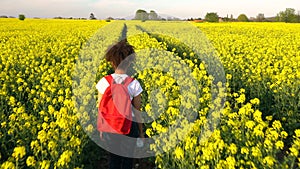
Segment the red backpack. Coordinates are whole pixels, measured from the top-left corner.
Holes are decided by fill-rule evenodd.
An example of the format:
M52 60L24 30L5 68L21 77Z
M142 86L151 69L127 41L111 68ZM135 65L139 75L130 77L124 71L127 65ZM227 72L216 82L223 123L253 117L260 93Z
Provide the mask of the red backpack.
M130 96L128 90L128 86L134 79L130 77L126 77L126 79L120 84L115 83L114 78L110 75L105 77L109 84L103 95L98 109L98 113L97 126L98 131L113 133L122 134L129 134L132 122L132 114L131 101Z

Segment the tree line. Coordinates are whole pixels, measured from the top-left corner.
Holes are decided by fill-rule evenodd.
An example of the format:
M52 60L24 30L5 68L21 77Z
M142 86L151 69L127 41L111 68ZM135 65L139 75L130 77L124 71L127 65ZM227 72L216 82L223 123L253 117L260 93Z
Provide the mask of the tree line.
M150 20L181 20L178 18L174 17L170 17L170 16L165 18L161 16L158 15L154 10L150 10L149 14L147 11L140 9L139 8L136 12L134 17L133 20L139 20L143 21Z
M293 8L286 8L285 11L281 11L274 17L272 17L266 18L263 13L259 13L256 17L257 18L249 18L244 14L240 14L237 18L233 18L233 15L224 17L220 17L216 12L210 12L206 14L204 19L199 18L193 19L194 18L184 19L190 21L197 20L197 21L218 22L235 22L233 21L246 22L252 21L259 22L277 22L296 23L300 23L300 12L299 10L296 14L296 10ZM153 10L152 10L148 13L147 11L140 9L138 9L135 13L134 20L139 20L143 21L150 20L181 20L181 19L174 17L168 17L164 18L160 16ZM71 18L54 17L54 19L87 19L85 18L75 18L69 17ZM97 19L92 12L90 15L89 19L91 20L95 20ZM25 17L26 18L24 14L20 14L19 17L20 20L25 20ZM3 15L4 16L0 16L0 18L13 18L12 16L8 17ZM110 17L105 20L108 21L115 19L111 17ZM121 18L121 20L126 20L123 18Z
M231 15L230 19L228 16L223 18L219 17L217 13L213 12L207 13L204 20L210 22L216 22L225 21L223 22L230 21L249 22L249 21L264 22L277 22L296 23L300 23L300 10L297 14L295 9L291 8L286 8L286 10L284 11L280 11L275 17L265 18L264 14L262 13L260 13L254 18L249 19L245 14L241 14L236 18L238 19L234 19L232 15Z
M275 22L300 23L300 12L297 14L295 9L291 8L286 8L286 10L285 11L281 11L274 17L272 17L266 18L263 13L259 13L256 17L257 18L248 18L246 14L240 14L237 18L233 18L233 15L224 17L219 17L219 15L215 12L210 12L206 14L204 19L199 18L195 19L191 18L185 20L191 21L196 20L211 22L235 22L233 21L246 22L252 21L259 22ZM135 14L134 20L139 20L143 21L150 20L180 20L177 18L168 18L166 19L159 16L156 12L152 10L148 13L147 11L140 9L138 9Z

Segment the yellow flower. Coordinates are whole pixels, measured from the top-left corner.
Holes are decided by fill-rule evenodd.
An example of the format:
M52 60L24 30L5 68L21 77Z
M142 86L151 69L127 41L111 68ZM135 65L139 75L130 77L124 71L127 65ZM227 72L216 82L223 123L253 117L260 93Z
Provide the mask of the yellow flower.
M294 147L293 147L289 148L289 149L291 153L291 155L295 156L293 157L298 157L299 151Z
M280 130L282 127L281 123L279 122L281 121L276 120L272 123L272 127L275 129Z
M239 94L234 92L232 95L234 97L238 97L239 95Z
M246 122L246 127L250 129L251 129L255 126L255 122L251 120L250 120Z
M271 116L266 116L266 120L269 121L270 121L274 118Z
M15 106L16 102L15 98L12 96L10 96L9 99L9 103L8 104L12 106Z
M237 97L236 99L237 103L244 103L246 99L245 94L241 94L238 99Z
M255 99L250 100L250 103L254 105L259 105L260 101L258 98L253 98Z
M267 166L272 167L274 165L275 159L273 158L274 157L268 156L264 158L263 161L266 165L267 163Z
M201 63L200 64L199 68L202 70L203 70L207 69L205 68L205 64Z
M281 131L281 136L283 139L287 138L288 134L286 131Z
M26 153L26 150L24 146L20 146L22 147L16 147L15 146L14 151L12 155L12 156L18 160L24 157Z
M232 156L230 156L226 158L226 161L229 169L235 169L236 161L234 157Z
M50 151L55 149L57 145L56 144L52 139L50 142L49 140L48 147L48 148Z
M284 145L283 141L280 140L276 142L275 145L277 149L281 149L282 150L284 146Z
M295 132L297 138L300 138L300 129L297 129L293 132Z
M230 80L231 78L232 80L232 75L230 74L226 74L226 79Z
M15 164L9 161L7 161L5 162L0 166L1 168L2 169L14 169L17 167L14 165Z
M39 163L39 167L42 169L49 169L50 167L50 161L46 160L44 160Z
M273 144L272 143L269 139L266 139L264 142L264 146L268 149L272 149Z
M243 154L247 154L248 156L249 152L249 149L246 147L242 147L241 150L242 155Z
M254 131L253 132L255 136L260 137L264 137L265 133L263 131L263 126L259 124L259 126L258 124L255 128L254 126Z
M268 132L267 137L273 140L277 140L279 136L278 132L272 129L268 130Z
M262 112L261 112L258 110L256 110L253 115L254 116L254 120L257 122L261 122L262 121L261 116L262 116Z
M6 122L2 122L1 125L2 128L5 128L7 123Z
M26 161L27 166L35 166L36 162L33 156L29 156Z
M73 155L72 151L68 150L66 151L64 151L61 155L57 163L57 165L58 167L67 165L71 160L71 156Z
M35 149L39 147L39 144L37 140L33 140L35 141L32 141L30 145L31 147L31 149Z
M146 135L150 137L152 136L153 132L151 128L147 128L149 129L146 129Z
M237 153L237 146L233 143L231 143L229 147L229 150L233 155Z
M47 133L43 130L42 130L38 132L38 136L37 137L42 143L46 141L47 137Z
M90 134L94 129L93 125L89 124L86 129L86 132L87 130Z
M203 165L199 168L202 169L210 169L209 165Z
M174 154L175 152L175 157L178 159L183 159L184 157L184 152L180 147L176 147L175 150Z
M255 157L261 157L262 155L260 149L257 147L252 147L251 150L251 154Z

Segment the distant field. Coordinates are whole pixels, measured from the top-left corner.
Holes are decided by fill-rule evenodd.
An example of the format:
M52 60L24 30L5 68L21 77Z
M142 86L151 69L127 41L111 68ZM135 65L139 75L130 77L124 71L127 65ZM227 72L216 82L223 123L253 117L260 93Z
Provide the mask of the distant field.
M270 23L213 23L114 21L110 22L100 21L80 20L26 19L22 21L15 19L0 19L0 125L0 168L93 168L105 165L100 163L101 159L105 158L104 151L92 143L85 131L95 132L95 126L79 124L78 114L85 114L81 118L92 119L85 109L76 110L72 97L73 71L81 50L89 39L100 29L108 25L106 39L110 42L114 42L127 34L129 43L133 45L138 52L147 47L168 51L177 59L187 64L196 83L195 89L199 94L196 105L192 105L198 115L195 122L184 121L186 126L192 126L193 131L174 147L166 142L164 147L171 147L168 152L149 159L159 168L287 168L300 167L300 44L300 24ZM136 72L135 76L143 85L143 110L152 115L159 112L161 115L153 122L146 124L147 138L166 133L177 117L182 114L180 107L183 102L186 108L192 104L187 100L182 100L185 96L175 78L166 72L159 72L153 68ZM177 38L164 35L163 32L170 32L179 36L187 32L176 32L174 28L183 27L184 24L198 28L209 40L222 64L226 78L220 94L227 98L221 113L220 123L206 142L200 142L201 129L208 120L207 115L210 109L215 110L211 103L214 77L209 76L207 63L194 53L191 46ZM111 72L111 67L103 59L98 61L99 68L94 81ZM162 95L151 96L152 89L158 89ZM90 102L96 101L96 93L85 101ZM168 106L163 108L157 107L153 103L163 103ZM158 151L154 145L152 151ZM105 47L112 45L108 42Z

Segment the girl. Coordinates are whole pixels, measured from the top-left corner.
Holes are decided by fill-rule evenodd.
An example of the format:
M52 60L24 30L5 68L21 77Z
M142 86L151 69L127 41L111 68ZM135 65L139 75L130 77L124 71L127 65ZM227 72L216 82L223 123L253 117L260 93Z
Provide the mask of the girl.
M128 59L134 57L134 51L133 47L128 43L126 39L124 39L113 46L108 50L105 56L106 60L111 63L114 70L114 73L110 75L115 83L119 84L124 82L124 81L128 76L126 72L128 68L131 63L132 59ZM141 117L139 111L141 107L141 94L143 90L139 82L135 79L129 83L128 88L128 93L129 93L132 105L136 111L132 112L133 117L137 122L132 121L130 133L125 136L133 137L137 138L138 137L144 138L143 128L143 124L138 122L141 122ZM132 169L133 163L133 158L123 157L110 152L109 167L111 169ZM114 143L114 148L124 149L125 146L125 151L131 151L133 152L135 145L129 145L125 143L121 143L122 139L118 139L118 134L107 133L110 139L109 142L119 141L115 145ZM108 79L104 77L97 83L96 87L98 91L98 106L101 101L103 95L106 90L110 84L107 80ZM104 132L100 131L100 139L104 140L103 133Z

